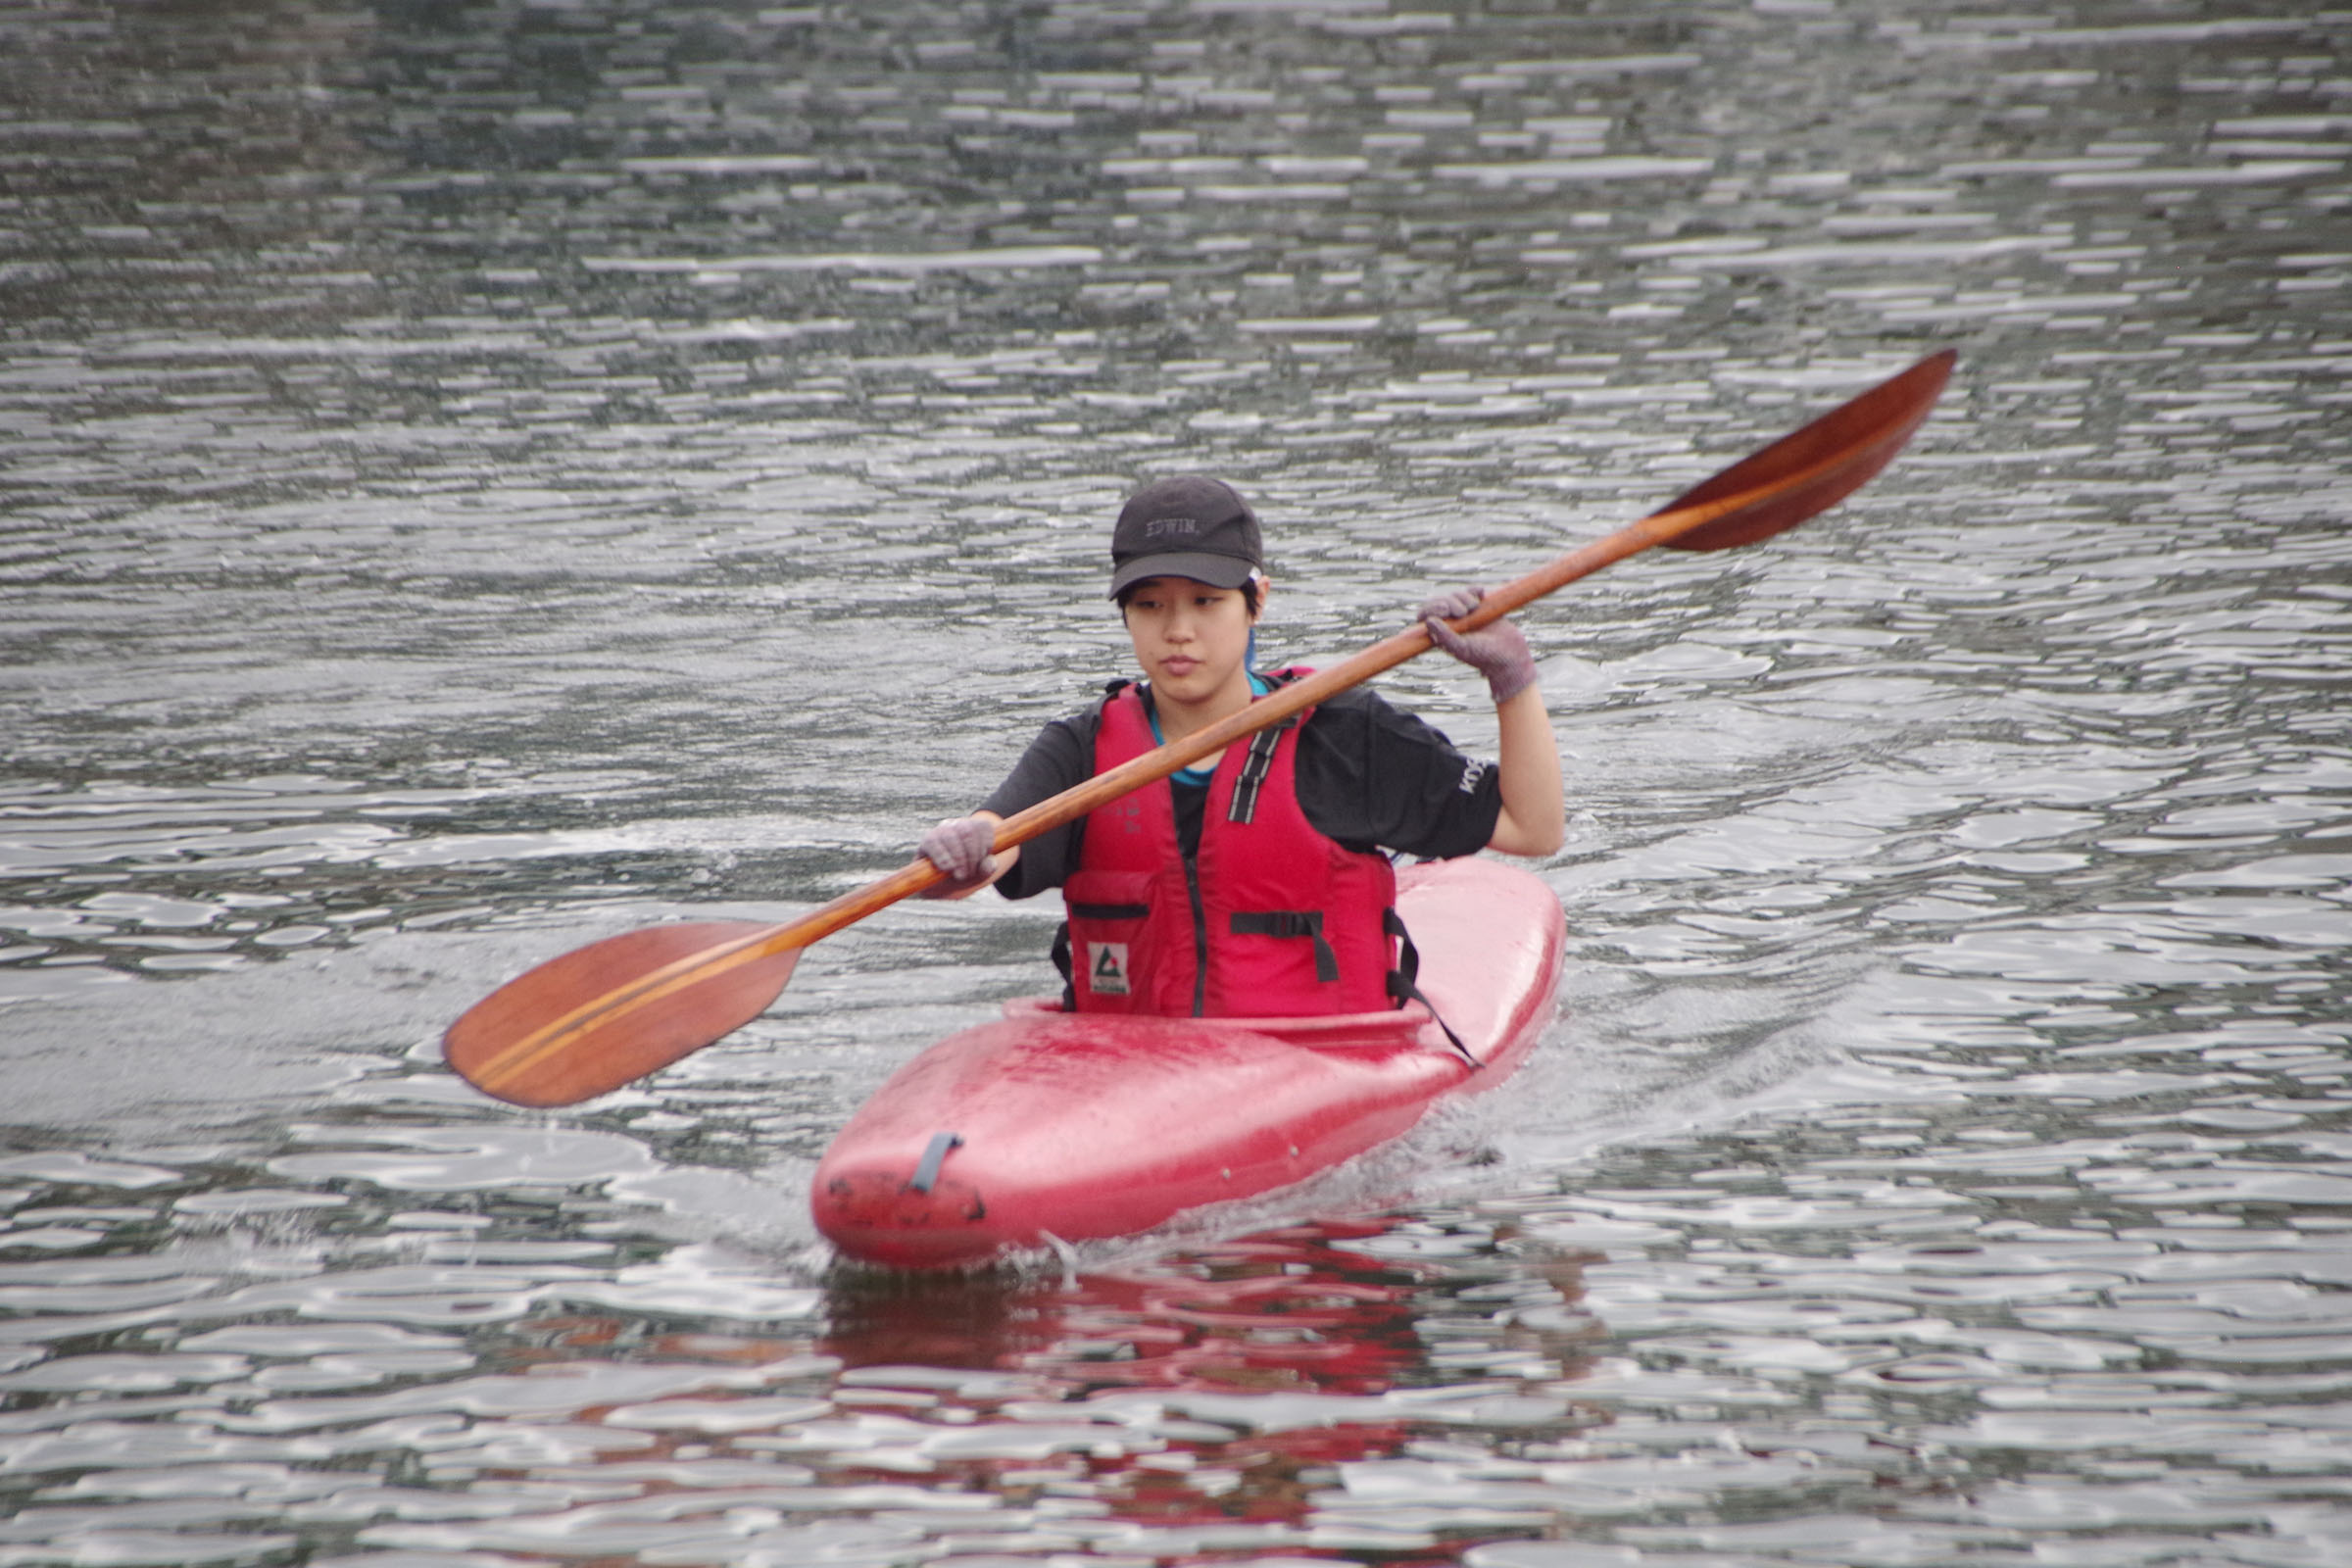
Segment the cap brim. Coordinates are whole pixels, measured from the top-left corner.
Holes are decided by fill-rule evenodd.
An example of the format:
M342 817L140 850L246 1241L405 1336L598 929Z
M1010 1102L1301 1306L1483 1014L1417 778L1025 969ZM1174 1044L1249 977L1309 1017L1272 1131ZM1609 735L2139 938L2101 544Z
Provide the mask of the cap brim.
M1255 568L1250 563L1228 555L1200 553L1168 553L1137 558L1116 567L1108 596L1114 598L1130 584L1152 577L1164 576L1184 577L1225 589L1239 588L1248 581Z

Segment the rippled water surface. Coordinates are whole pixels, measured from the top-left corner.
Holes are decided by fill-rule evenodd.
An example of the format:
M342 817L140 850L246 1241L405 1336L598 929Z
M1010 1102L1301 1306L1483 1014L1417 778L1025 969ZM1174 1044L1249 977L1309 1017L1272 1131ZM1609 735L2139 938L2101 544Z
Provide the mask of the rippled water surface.
M1256 1565L2330 1565L2352 1560L2352 11L2196 0L1961 3L1304 0L660 6L54 4L0 14L0 1564ZM895 908L820 944L766 1017L648 1082L570 1112L514 1111L441 1070L439 1029L505 977L594 936L686 913L778 917L895 868L920 826L982 796L1038 723L1121 667L1101 586L1106 519L1140 476L1205 467L1256 496L1274 541L1270 656L1330 661L1386 634L1431 585L1511 576L1629 519L1874 379L1947 344L1962 367L1935 420L1874 487L1806 528L1739 554L1637 559L1528 612L1570 771L1571 842L1543 867L1572 925L1564 1016L1520 1081L1303 1194L1001 1277L907 1282L835 1267L804 1217L808 1169L852 1107L923 1044L1042 985L1054 909L993 901ZM1383 684L1475 747L1493 739L1473 679L1412 664Z

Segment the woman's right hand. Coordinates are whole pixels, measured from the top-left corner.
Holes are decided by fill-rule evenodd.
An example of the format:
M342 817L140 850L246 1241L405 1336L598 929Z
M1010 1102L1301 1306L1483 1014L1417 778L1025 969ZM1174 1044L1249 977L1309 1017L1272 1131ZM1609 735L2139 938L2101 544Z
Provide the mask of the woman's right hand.
M993 850L997 819L977 814L945 819L923 834L918 843L918 852L942 873L945 880L923 891L925 897L948 898L970 892L994 879L1002 868Z

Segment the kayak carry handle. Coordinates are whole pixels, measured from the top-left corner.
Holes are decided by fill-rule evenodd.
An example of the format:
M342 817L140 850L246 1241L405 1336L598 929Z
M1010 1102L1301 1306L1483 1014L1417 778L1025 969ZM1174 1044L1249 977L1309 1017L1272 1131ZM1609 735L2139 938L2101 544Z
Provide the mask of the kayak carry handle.
M909 1189L918 1194L929 1194L937 1184L945 1158L954 1150L962 1146L963 1141L959 1135L950 1132L935 1134L926 1149L908 1185Z

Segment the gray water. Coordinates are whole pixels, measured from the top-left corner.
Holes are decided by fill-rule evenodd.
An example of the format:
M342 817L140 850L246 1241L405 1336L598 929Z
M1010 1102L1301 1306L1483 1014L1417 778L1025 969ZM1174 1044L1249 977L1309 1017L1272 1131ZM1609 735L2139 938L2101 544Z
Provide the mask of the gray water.
M2205 0L1970 3L1298 0L744 6L54 4L0 14L0 1564L1278 1565L2330 1565L2352 1560L2352 537L2351 12ZM994 1277L907 1283L836 1266L805 1218L806 1175L833 1129L921 1045L1045 984L1050 906L903 906L822 942L766 1017L642 1085L572 1111L528 1114L483 1100L438 1066L439 1029L518 969L597 936L682 914L780 918L902 864L920 826L982 796L1036 725L1121 668L1101 589L1106 519L1141 476L1208 468L1257 497L1273 539L1269 658L1330 661L1390 632L1430 587L1511 576L1614 528L1888 371L1949 344L1962 366L1936 418L1870 490L1769 545L1627 562L1526 613L1563 741L1574 820L1545 875L1572 924L1563 1018L1516 1082L1302 1194ZM1474 747L1493 738L1473 677L1415 663L1382 684Z

